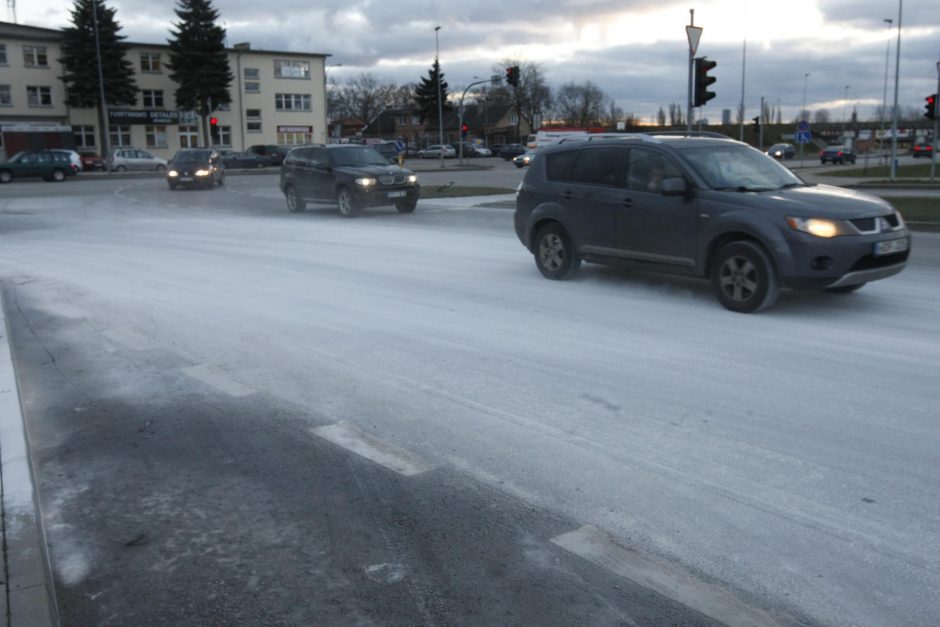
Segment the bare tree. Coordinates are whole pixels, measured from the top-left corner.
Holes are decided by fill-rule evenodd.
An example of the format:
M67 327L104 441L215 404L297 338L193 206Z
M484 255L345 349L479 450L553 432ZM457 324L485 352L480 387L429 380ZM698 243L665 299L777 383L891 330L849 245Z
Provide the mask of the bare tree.
M685 123L683 114L685 106L677 103L670 103L669 108L669 116L670 126L680 126Z
M831 122L831 116L829 110L823 108L815 111L813 115L813 122L817 124L823 124Z
M493 75L505 76L506 67L519 66L519 78L518 83L515 87L507 86L505 92L514 106L519 119L525 122L530 129L534 129L539 118L552 107L552 95L540 64L511 58L503 60L501 65L492 66ZM492 104L494 100L488 100Z
M370 122L394 101L397 88L393 85L383 82L371 73L362 73L357 76L349 78L341 83L331 85L334 111L341 117L355 117L366 123Z
M602 120L602 110L607 99L603 91L589 80L583 84L577 84L573 82L564 84L558 91L556 99L556 110L558 115L567 125L579 127L595 126Z
M666 114L663 108L660 106L656 117L658 126L666 126Z

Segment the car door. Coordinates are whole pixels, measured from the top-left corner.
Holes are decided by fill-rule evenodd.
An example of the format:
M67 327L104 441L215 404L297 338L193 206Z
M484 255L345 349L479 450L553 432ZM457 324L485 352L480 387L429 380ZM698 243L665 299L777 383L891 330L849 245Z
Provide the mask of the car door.
M619 206L616 230L618 247L623 257L641 261L693 267L694 263L698 220L696 199L689 195L665 195L661 189L662 180L678 178L689 180L679 165L668 155L656 150L642 147L630 147L627 168L627 201Z
M586 253L609 255L614 253L617 217L625 202L626 192L626 150L624 146L606 145L592 145L580 150L571 171L570 183L561 190L561 203L565 208L570 228L579 248Z
M335 176L333 170L335 166L327 148L323 147L316 147L311 149L309 175L313 192L315 198L321 201L331 202L335 197L336 193Z

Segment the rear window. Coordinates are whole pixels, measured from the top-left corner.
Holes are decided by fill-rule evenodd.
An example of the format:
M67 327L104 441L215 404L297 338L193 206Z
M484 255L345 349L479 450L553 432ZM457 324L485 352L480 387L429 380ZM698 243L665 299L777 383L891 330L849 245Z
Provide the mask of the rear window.
M578 153L575 149L566 151L556 152L545 155L546 171L546 178L548 181L565 182L569 180L569 174L573 163Z
M581 150L573 169L571 177L572 181L589 184L623 187L626 182L626 151L619 147L604 147L602 148L588 148Z

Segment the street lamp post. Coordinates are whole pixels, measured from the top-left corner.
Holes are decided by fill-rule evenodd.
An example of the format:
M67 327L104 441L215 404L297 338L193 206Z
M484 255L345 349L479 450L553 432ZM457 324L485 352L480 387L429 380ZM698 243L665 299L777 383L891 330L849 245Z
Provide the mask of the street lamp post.
M884 82L883 105L881 115L881 130L880 147L881 159L884 159L885 155L884 150L884 143L885 127L887 104L887 89L889 65L890 43L890 37L886 42L886 52L885 69ZM894 20L886 18L882 20L888 24L889 33Z
M804 80L803 95L801 109L799 115L801 121L806 111L806 101L807 85L808 77L811 73L804 73ZM802 138L800 142L800 152L801 168L803 164L803 158L805 138Z
M843 104L842 125L842 141L844 142L845 139L847 106L847 96L850 85L845 85L844 90Z
M324 111L325 121L327 126L325 136L328 143L330 134L329 123L329 109L328 86L328 79L327 74L329 69L337 67L342 67L343 63L337 63L339 64L324 65L323 81L324 101Z
M96 3L92 2L92 13L94 28L97 70L99 85L100 111L102 127L102 157L104 161L106 171L111 173L110 150L110 131L108 105L106 96L102 64L98 20L96 7Z
M899 0L899 8L897 34L896 57L895 84L892 123L891 163L890 165L890 180L894 181L897 173L897 147L898 125L898 104L900 52L903 0Z
M435 26L435 38L436 50L435 63L437 67L437 75L436 77L438 97L439 146L441 146L440 155L440 167L444 169L443 138L442 100L441 71L439 59L439 46L438 33L442 26Z

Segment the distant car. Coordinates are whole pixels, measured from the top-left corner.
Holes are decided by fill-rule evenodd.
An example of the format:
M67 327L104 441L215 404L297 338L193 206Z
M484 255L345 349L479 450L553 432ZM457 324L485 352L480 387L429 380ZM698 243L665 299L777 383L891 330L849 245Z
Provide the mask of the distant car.
M927 142L923 142L915 145L912 150L913 156L915 158L924 157L931 158L934 149L933 145Z
M456 158L456 152L451 146L443 145L432 145L418 151L417 156L422 159L427 158L439 158L443 155L444 158Z
M248 151L260 155L266 159L268 165L275 165L279 166L283 161L289 151L286 147L278 145L253 145L248 148Z
M253 169L262 168L266 166L268 162L264 157L252 152L239 152L228 150L220 152L222 162L226 169Z
M80 154L74 150L68 149L48 149L52 152L55 152L66 155L69 159L73 169L76 174L84 169Z
M476 152L476 157L492 157L493 153L490 149L484 146L480 145L473 145Z
M528 150L523 144L513 143L515 144L506 144L502 145L499 156L508 161L513 159L513 158L523 154Z
M68 155L60 151L42 150L44 151L24 151L16 154L8 161L0 164L0 183L9 183L15 178L40 177L48 181L60 182L76 173Z
M288 210L293 213L303 212L308 202L335 202L344 217L354 217L362 208L367 206L394 205L399 213L412 213L415 209L420 193L417 176L410 170L389 164L385 158L373 148L361 145L335 144L298 147L290 152L281 167L279 186L285 196Z
M533 150L529 150L521 155L515 157L511 160L517 168L522 168L526 166L530 165L535 156L537 151Z
M201 187L212 189L217 185L223 185L225 180L225 170L221 157L218 152L212 149L182 149L177 152L171 161L166 177L169 188L174 191L178 186Z
M93 152L80 152L79 154L83 165L83 169L87 171L94 170L105 170L105 160L97 154Z
M854 164L856 161L856 155L851 149L841 146L829 146L820 152L820 158L821 164L825 164L829 162L836 164L843 164L847 163Z
M489 149L494 156L500 156L500 153L503 146L503 144L490 144Z
M796 154L796 149L792 144L784 143L779 143L771 146L765 153L778 160L787 160L795 158Z
M111 165L110 169L117 172L132 171L163 171L167 169L167 160L157 157L146 151L129 148L121 148L114 151L111 161Z
M397 164L400 152L398 145L394 142L382 142L372 145L372 148L381 154L391 164Z

